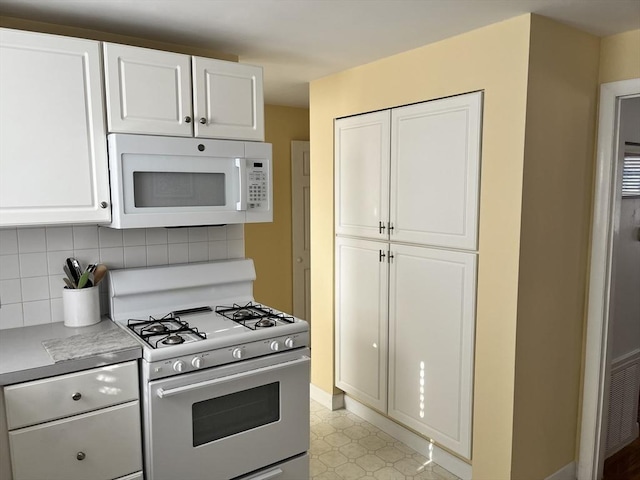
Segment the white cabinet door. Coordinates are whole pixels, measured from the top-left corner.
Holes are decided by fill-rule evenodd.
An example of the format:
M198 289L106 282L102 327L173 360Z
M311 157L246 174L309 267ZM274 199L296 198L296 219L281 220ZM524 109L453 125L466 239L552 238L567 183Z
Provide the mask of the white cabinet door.
M104 56L108 128L110 132L118 132L163 135L192 136L193 124L191 89L191 57L187 55L117 44L104 43Z
M357 399L383 412L386 410L387 388L387 310L388 284L387 243L336 237L336 313L336 385Z
M193 57L193 68L195 135L201 137L254 140L264 141L264 109L262 67L198 57Z
M391 246L393 256L390 269L389 316L389 382L388 415L466 458L470 459L476 277L476 254L398 245Z
M69 223L102 223L110 221L108 170L101 73L100 43L96 41L6 29L0 30L0 226Z
M391 153L390 219L392 226L389 239L394 242L403 242L472 250L477 250L477 230L479 186L482 94L477 92L398 108L392 110Z
M335 120L335 234L357 236L375 239L388 239L387 226L389 218L389 198L388 193L389 175L390 119L389 110Z

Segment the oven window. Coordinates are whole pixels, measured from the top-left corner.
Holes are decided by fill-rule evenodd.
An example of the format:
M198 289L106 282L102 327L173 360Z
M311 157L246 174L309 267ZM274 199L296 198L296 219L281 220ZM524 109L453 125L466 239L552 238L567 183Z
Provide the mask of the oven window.
M192 407L193 443L194 447L239 433L264 425L278 421L280 417L280 387L279 382L269 384L216 398L194 403Z
M133 173L134 185L134 203L136 208L161 207L222 206L226 206L225 173L160 172L137 171Z

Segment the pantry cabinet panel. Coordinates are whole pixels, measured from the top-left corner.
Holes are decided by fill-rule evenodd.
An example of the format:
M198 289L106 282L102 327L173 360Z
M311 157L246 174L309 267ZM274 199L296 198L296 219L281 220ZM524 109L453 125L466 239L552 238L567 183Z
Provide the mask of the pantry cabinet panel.
M101 223L110 221L106 134L104 122L103 95L100 43L95 41L0 28L0 226L70 223Z
M360 401L382 411L386 411L387 383L387 304L388 270L386 260L387 244L370 241L345 238L336 238L336 247L336 385Z
M388 412L389 416L466 458L470 458L476 276L476 254L400 245L392 245L391 250L393 257L390 267L389 312L389 383Z
M195 120L195 133L197 137L207 137L264 141L264 110L262 68L257 66L246 65L226 61L194 57L193 64Z
M104 43L104 57L108 127L110 132L119 132L164 135L192 136L191 57L187 55L117 44Z
M390 220L393 228L390 233L391 241L474 250L477 246L481 119L481 94L479 92L392 109L390 197Z
M335 120L335 232L339 235L349 235L377 239L388 239L387 226L389 215L389 195L388 191L389 177L390 121L390 111L383 111Z

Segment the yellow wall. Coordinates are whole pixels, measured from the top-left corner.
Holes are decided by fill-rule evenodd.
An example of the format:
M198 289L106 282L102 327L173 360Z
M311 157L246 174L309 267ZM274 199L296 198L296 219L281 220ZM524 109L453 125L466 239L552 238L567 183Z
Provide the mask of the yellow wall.
M292 241L291 218L291 140L309 140L309 109L266 105L265 110L265 140L273 145L274 213L273 223L245 225L245 256L254 259L258 278L254 283L254 297L259 301L289 313L293 311L292 288Z
M532 17L526 126L517 326L512 478L520 480L545 478L574 460L578 414L584 309L591 210L591 193L600 39L539 16Z
M640 29L639 29L603 38L601 42L601 55L599 79L599 83L605 83L636 78L640 78Z
M518 270L528 56L530 16L526 15L311 82L310 92L311 152L312 170L311 183L312 299L312 383L331 393L334 385L333 336L333 274L333 119L339 117L476 90L485 90L484 104L477 316L473 452L474 480L509 479L511 460Z

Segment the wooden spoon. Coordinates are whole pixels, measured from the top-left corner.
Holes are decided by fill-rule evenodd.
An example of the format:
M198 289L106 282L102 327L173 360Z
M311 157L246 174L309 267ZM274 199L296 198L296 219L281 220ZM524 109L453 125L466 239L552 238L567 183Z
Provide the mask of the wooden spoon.
M95 284L93 285L98 285L99 283L103 278L107 272L107 267L103 264L99 264L96 268L93 273L94 279L93 283Z

